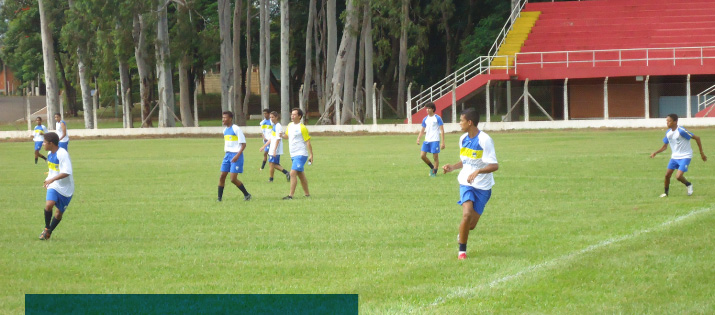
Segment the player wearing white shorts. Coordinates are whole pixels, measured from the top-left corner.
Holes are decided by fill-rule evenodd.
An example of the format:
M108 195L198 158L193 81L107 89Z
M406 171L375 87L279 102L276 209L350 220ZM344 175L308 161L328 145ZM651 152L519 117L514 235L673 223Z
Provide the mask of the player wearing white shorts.
M304 115L302 110L298 108L294 108L291 112L291 118L292 122L287 126L285 138L289 139L289 149L292 161L292 165L290 175L290 194L282 199L292 201L297 184L297 178L299 178L306 198L311 196L308 188L308 184L304 169L307 162L312 164L313 156L312 146L310 140L311 138L305 125L300 122Z
M425 134L425 139L421 149L421 158L431 170L428 176L435 177L438 169L439 169L439 157L440 149L445 149L444 132L443 122L440 116L435 114L436 106L430 102L425 105L428 115L422 120L422 128L418 136L417 141L418 146L423 134ZM433 153L434 163L433 165L427 156L427 153Z
M39 237L40 240L49 240L51 235L60 222L73 196L74 190L74 184L72 166L69 154L65 149L58 146L59 140L58 135L53 132L45 133L43 144L49 153L47 157L48 169L48 175L44 182L44 186L47 190L46 195L46 202L44 210L45 223L45 227ZM52 208L58 208L53 218L52 214Z

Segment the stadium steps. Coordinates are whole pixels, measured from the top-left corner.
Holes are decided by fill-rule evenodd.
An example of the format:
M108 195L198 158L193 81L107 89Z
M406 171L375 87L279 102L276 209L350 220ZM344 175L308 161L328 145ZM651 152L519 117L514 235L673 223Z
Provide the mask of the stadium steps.
M496 58L492 60L491 67L497 69L504 69L508 66L513 66L514 62L513 58L516 53L520 52L532 29L538 19L541 12L537 11L532 11L530 12L522 12L520 16L515 21L512 28L508 33L503 44L499 48L497 54L499 56L508 56L512 58Z
M713 104L696 113L695 117L715 117L715 104Z

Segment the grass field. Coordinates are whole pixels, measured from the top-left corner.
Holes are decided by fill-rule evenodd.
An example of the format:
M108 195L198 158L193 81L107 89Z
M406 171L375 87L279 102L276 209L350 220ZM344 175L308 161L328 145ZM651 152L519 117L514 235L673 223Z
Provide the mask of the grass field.
M670 198L659 199L670 149L652 160L648 155L662 145L663 130L593 130L575 131L492 132L500 165L492 198L470 239L467 261L457 261L456 235L461 214L455 173L430 178L419 157L416 135L313 137L315 160L307 169L312 198L283 201L289 185L277 175L275 183L267 183L267 170L260 172L259 138L249 138L243 182L255 199L245 203L237 188L227 185L223 203L214 202L223 143L221 137L201 139L76 140L70 143L76 189L72 202L50 242L36 240L43 227L45 165L33 165L31 143L0 143L0 209L0 313L21 313L24 309L24 293L359 293L361 314L401 313L713 313L715 309L715 231L715 174L712 162L703 162L696 153L687 177L694 184L695 194L688 198L684 186L673 179ZM715 128L690 130L702 137L705 150L715 160ZM456 163L458 134L449 134L441 162Z

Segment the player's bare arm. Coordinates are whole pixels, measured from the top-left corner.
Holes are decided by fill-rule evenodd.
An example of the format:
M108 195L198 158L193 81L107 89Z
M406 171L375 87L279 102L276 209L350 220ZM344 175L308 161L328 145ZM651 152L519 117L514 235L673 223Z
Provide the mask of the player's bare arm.
M480 174L484 174L491 173L497 171L499 167L497 162L494 164L489 164L485 167L480 169L478 169L468 176L467 181L468 183L472 183L475 178Z
M696 142L698 146L700 153L701 157L703 161L707 161L707 157L704 153L702 146L700 137L695 135L693 135L692 140L693 138Z
M61 173L56 176L52 178L48 179L44 181L44 188L47 188L52 182L65 178L69 176L70 175L65 173Z
M666 150L667 148L667 144L664 144L660 149L654 152L649 156L652 158L653 158L658 154Z
M309 155L308 160L311 164L313 161L313 155L312 146L310 140L308 140L304 142L306 142L306 146L308 150Z
M417 142L416 140L417 145L419 145L420 140L425 132L425 128L423 127L419 133L417 138Z
M238 160L238 159L246 147L246 143L240 143L241 146L239 150L236 154L232 159L231 161L232 163L236 163Z
M451 164L447 164L443 166L444 175L445 174L455 170L460 169L464 166L463 165L462 161L457 162L459 163Z
M442 151L444 148L445 150L446 144L444 137L445 133L443 125L439 127L441 132L440 134L441 140L441 147Z

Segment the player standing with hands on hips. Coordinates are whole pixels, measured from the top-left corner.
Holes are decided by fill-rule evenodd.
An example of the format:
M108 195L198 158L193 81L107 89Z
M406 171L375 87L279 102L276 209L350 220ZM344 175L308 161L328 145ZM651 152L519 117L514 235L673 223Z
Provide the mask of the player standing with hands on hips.
M469 232L475 228L484 209L491 196L491 189L494 184L493 174L499 167L496 157L493 140L485 132L478 130L479 115L474 109L467 109L460 115L460 128L465 133L459 139L460 151L460 162L451 165L447 164L443 168L445 174L461 168L458 178L460 186L460 199L459 203L462 207L462 218L459 228L458 241L459 245L458 260L466 259L466 249Z
M435 177L438 169L439 169L439 157L440 149L445 149L444 132L443 122L440 116L435 114L436 106L431 102L425 105L428 115L422 120L422 128L417 139L417 144L418 146L423 134L425 134L425 139L421 149L421 158L427 165L430 169L429 177ZM434 165L432 164L427 156L427 153L433 153Z

